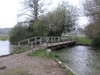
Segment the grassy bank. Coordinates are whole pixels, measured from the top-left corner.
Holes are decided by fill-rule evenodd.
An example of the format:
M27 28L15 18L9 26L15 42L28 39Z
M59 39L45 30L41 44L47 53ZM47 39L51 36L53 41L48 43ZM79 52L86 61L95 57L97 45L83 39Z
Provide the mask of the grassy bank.
M9 40L9 35L0 35L0 40Z
M46 53L47 49L38 49L40 50L36 50L34 53L30 53L27 55L32 56L39 56L48 58L53 59L54 59L55 61L56 57L54 53L47 53L47 51Z
M52 59L56 61L59 59L57 59L55 54L51 52L52 53L47 53L47 49L40 49L38 50L37 50L33 53L29 53L28 56L38 56L47 58ZM66 66L62 63L58 65L60 66L60 67L64 69L65 69L66 73L66 75L74 75L71 71L66 69Z
M70 36L75 37L75 39L77 43L86 44L91 44L92 40L91 42L91 38L90 40L87 36L83 35L64 35L66 36Z
M87 44L91 44L92 40L91 42L91 38L90 40L87 36L76 36L76 40L78 43Z

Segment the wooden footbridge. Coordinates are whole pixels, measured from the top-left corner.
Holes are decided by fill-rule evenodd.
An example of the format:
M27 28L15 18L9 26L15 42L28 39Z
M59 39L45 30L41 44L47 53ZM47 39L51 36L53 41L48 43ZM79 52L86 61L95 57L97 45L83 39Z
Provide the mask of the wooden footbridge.
M18 47L21 49L30 49L34 50L34 48L38 49L43 48L51 48L56 47L63 46L67 45L65 46L70 45L72 45L76 43L75 38L73 37L67 36L53 37L40 37L36 36L38 37L34 37L23 40L18 42Z

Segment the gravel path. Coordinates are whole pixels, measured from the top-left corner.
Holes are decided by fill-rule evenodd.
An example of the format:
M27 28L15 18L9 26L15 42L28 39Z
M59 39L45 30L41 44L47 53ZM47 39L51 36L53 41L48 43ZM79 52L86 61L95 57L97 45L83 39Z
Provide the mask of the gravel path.
M57 62L54 61L50 59L39 57L34 57L28 56L26 55L32 51L27 51L25 52L24 52L20 54L15 54L10 56L4 57L0 57L0 67L6 66L3 68L5 69L0 70L0 75L66 75L66 74L63 69L60 68Z

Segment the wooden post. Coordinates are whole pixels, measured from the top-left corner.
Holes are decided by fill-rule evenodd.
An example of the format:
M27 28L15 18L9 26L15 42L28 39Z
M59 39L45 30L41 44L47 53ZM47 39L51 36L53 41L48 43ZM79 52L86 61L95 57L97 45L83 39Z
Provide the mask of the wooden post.
M54 37L54 43L56 43L56 37Z
M40 38L39 43L41 46L42 42L42 38Z
M46 45L48 48L49 39L50 38L46 37Z
M58 37L58 44L59 46L60 38L60 37Z
M28 39L28 45L30 43L30 39Z
M51 39L52 47L53 45L53 36Z
M31 44L31 49L33 53L33 41Z
M18 47L20 51L20 42L18 42Z
M37 37L35 37L35 47L37 43Z
M62 38L63 41L62 41L64 45L64 37L63 35Z

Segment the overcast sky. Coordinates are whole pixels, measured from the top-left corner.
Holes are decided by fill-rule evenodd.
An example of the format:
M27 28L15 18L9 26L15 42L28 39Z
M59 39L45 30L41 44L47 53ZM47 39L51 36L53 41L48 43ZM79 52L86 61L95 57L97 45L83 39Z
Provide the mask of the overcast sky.
M1 0L0 3L0 28L13 27L14 27L17 22L17 15L19 10L21 6L21 5L20 1L22 0ZM60 1L70 1L68 2L74 5L78 6L81 1L82 0L52 0L52 4L53 3L51 8L53 8L57 6ZM80 22L79 20L80 24L82 23L83 25L82 21L84 21L84 25L86 21L81 18Z

